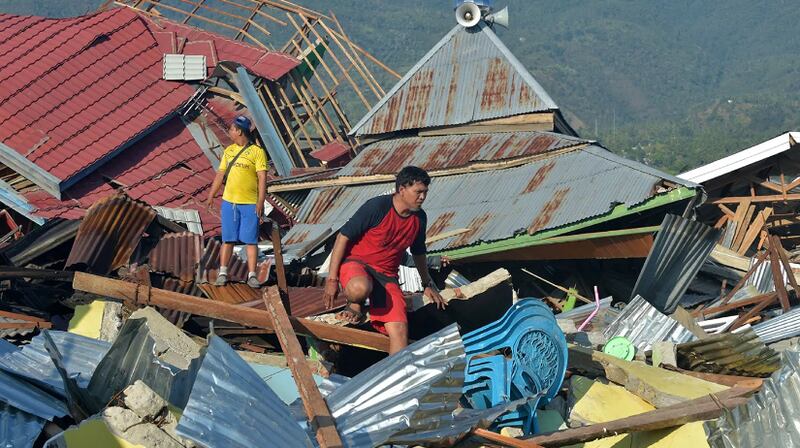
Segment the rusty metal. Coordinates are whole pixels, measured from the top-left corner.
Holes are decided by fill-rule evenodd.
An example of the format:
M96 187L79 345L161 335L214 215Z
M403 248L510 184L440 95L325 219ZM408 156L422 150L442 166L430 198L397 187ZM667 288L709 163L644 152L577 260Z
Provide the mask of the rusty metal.
M179 279L184 282L194 282L198 265L203 253L202 235L190 232L182 233L171 233L163 236L149 254L149 264L152 272L158 272L168 274Z
M358 136L383 134L404 130L457 125L478 121L538 112L557 111L558 107L547 93L484 22L475 27L467 29L458 25L433 47L361 121L353 127L351 134Z
M580 147L590 142L586 140L548 132L526 131L527 132L473 134L427 137L408 137L379 141L368 146L350 163L337 172L337 177L385 174L394 174L405 166L412 165L431 171L456 168L479 162L504 160L543 154L554 151ZM553 164L542 167L543 172L533 178L546 177L547 166L552 170ZM534 184L530 191L536 189Z
M195 280L198 285L209 283L213 283L218 274L220 265L219 257L222 243L215 239L210 239L207 244L198 264ZM234 253L231 258L228 269L228 278L230 282L244 282L247 280L248 270L247 263ZM258 280L263 283L267 280L272 263L272 258L266 258L268 259L258 264L256 271Z
M326 308L322 299L324 288L311 287L304 288L288 287L288 294L293 317L303 318L325 313L340 308L346 304L346 299L341 293L330 310ZM263 309L263 303L261 290L252 288L242 283L230 283L223 287L216 287L209 284L198 285L201 290L212 300L259 309Z
M680 344L676 347L678 367L695 371L720 374L762 377L767 377L773 373L781 367L781 355L767 346L751 328L737 333L726 333L715 335L696 341Z
M256 300L260 300L261 296L260 290L252 288L244 283L237 283L231 282L224 286L215 286L209 283L201 284L197 286L212 300L230 304L242 304Z
M66 267L101 274L108 274L127 263L147 228L158 214L149 205L119 194L102 199L90 208L81 223L73 246L66 263Z

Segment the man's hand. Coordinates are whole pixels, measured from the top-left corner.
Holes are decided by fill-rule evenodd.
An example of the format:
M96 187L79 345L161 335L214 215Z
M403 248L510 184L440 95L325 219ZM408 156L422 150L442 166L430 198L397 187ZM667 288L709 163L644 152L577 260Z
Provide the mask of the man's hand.
M339 287L338 278L327 277L326 281L323 296L323 302L327 310L333 308L335 300L338 296L339 291Z
M207 198L206 209L209 213L212 212L214 203L213 198L214 197Z
M428 286L425 289L423 294L430 299L435 303L438 309L443 310L447 307L447 303L441 296L439 292L436 288Z
M256 215L258 216L259 222L260 224L263 220L264 203L260 202L256 204Z

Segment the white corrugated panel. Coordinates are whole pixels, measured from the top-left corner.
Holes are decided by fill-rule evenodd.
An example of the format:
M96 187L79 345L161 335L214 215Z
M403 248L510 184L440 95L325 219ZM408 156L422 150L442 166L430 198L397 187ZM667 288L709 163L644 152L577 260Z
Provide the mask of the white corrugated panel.
M207 74L206 59L205 55L164 54L163 63L163 78L166 80L204 80Z

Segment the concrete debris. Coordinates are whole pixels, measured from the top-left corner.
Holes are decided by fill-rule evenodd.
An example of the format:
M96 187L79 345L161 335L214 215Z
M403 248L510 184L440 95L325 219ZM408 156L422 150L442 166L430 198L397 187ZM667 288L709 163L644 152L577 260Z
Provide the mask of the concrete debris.
M0 14L6 52L0 52L4 88L0 93L0 347L0 446L75 447L344 447L493 444L532 447L582 444L586 447L733 446L732 439L790 447L795 421L800 325L800 171L800 133L790 132L675 177L579 137L557 104L504 43L484 14L470 29L457 24L402 77L349 38L334 15L317 12L295 3L242 0L118 0L82 17L60 19ZM405 166L422 167L432 178L424 205L427 227L419 230L415 254L398 253L383 287L366 291L361 314L330 271L339 233L368 199L394 194L397 173ZM230 123L255 123L251 141L261 142L271 164L258 190L266 195L254 260L248 246L222 242L222 199L211 192L225 151L234 150ZM390 316L406 316L408 335L383 322L382 290L396 284ZM174 61L200 61L205 79L175 75ZM483 13L491 13L491 2L476 2ZM228 283L215 284L224 266ZM362 106L364 117L346 116Z

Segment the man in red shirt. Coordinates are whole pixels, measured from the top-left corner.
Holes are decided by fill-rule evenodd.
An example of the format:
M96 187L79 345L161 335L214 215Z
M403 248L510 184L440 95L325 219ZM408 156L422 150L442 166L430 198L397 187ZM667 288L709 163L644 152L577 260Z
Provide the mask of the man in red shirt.
M441 310L446 304L430 277L427 266L425 241L427 218L421 207L426 198L430 181L429 175L421 168L409 166L402 169L396 177L396 191L393 195L378 196L366 202L341 229L333 247L330 263L330 274L326 281L324 298L327 308L331 307L341 284L349 305L338 316L352 323L360 323L364 319L363 304L370 297L370 318L374 328L390 337L390 354L396 353L408 345L408 324L405 299L397 279L400 264L409 248L425 289L424 294L433 300Z

